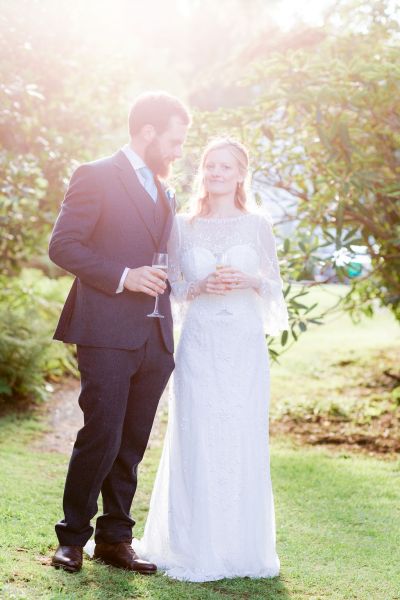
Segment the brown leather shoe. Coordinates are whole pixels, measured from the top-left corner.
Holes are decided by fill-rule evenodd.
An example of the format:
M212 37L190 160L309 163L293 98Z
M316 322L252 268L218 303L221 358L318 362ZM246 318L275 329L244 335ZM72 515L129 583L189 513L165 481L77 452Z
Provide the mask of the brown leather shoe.
M141 559L137 555L129 542L122 542L118 543L97 543L95 547L93 558L101 561L106 564L116 567L148 575L156 573L157 569L156 565Z
M82 565L83 548L81 546L71 545L59 545L52 559L51 563L56 569L60 568L68 572L72 573L77 572L81 569Z

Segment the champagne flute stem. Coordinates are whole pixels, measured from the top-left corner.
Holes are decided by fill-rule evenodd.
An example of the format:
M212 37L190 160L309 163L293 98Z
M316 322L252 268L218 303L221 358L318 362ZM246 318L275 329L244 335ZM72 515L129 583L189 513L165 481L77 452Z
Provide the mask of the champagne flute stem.
M158 293L155 299L154 313L158 313L159 312L158 310L158 306L159 296Z

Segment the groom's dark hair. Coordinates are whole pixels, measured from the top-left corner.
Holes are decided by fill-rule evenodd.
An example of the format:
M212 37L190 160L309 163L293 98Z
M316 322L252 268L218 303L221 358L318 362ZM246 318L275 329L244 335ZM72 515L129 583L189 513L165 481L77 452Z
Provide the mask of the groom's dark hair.
M154 126L158 134L163 133L167 128L171 117L176 116L180 118L184 124L189 125L191 120L188 110L182 102L177 98L164 92L149 92L139 95L130 109L129 118L129 130L131 136L139 133L143 126L150 124Z

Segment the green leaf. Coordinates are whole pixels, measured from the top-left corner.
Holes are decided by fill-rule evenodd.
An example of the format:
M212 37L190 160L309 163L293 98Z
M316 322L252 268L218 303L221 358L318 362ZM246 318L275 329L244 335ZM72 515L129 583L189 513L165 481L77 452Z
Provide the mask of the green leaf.
M12 388L2 379L0 379L0 395L4 395L11 396L12 394Z
M307 310L305 309L309 308L305 305L296 301L291 299L290 302L290 304L296 308Z
M288 254L290 249L290 240L289 238L285 238L284 243L284 247L283 247L285 255L286 254Z
M319 305L318 304L317 302L308 307L304 314L308 314L310 312Z
M350 239L358 232L359 228L360 227L355 227L348 231L343 238L343 242L345 243L346 241Z
M305 332L307 330L307 326L305 322L301 321L299 323L299 327L302 332Z
M286 298L289 293L291 289L291 284L288 284L288 285L284 291L283 296L284 294L284 298Z

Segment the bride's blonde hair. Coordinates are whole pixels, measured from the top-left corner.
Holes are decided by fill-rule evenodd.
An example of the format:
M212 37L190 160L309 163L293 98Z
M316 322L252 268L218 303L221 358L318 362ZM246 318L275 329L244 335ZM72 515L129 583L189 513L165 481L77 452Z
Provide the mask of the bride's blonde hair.
M235 206L247 214L246 204L247 200L246 185L246 179L248 175L249 161L248 153L246 148L242 143L235 139L227 137L221 137L212 140L208 143L202 155L199 168L195 180L194 192L192 198L192 218L201 217L208 215L210 211L209 196L204 183L204 169L205 163L210 152L220 149L227 149L234 157L238 164L240 174L243 178L243 182L238 182L235 194Z

